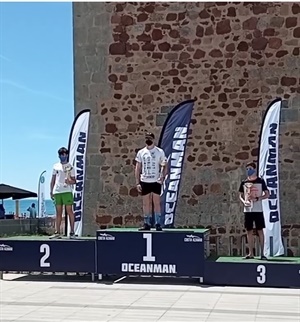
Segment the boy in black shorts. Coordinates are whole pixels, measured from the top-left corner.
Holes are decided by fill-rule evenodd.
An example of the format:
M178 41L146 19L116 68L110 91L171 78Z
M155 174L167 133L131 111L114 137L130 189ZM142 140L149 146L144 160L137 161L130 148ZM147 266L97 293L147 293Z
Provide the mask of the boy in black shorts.
M254 243L253 236L253 223L255 223L255 227L259 238L261 249L261 259L264 260L268 259L264 255L264 236L263 229L265 228L265 224L262 203L262 199L269 199L269 193L266 184L263 178L257 177L256 172L256 163L251 162L246 165L247 175L247 179L241 182L239 190L239 198L242 202L244 206L245 222L245 227L247 231L247 237L249 249L249 254L244 258L249 259L254 259L253 252Z
M146 133L145 140L146 146L138 152L135 159L136 163L135 174L137 189L143 197L144 224L141 230L151 230L152 204L153 201L155 219L155 226L157 231L162 231L161 222L161 207L160 202L161 188L164 181L167 170L167 161L163 150L154 144L154 133Z

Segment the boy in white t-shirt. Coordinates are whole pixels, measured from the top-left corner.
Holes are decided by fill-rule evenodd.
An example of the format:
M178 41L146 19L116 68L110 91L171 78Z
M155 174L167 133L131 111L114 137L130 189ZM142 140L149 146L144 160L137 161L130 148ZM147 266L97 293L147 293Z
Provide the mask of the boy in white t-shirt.
M136 163L135 174L136 182L138 191L142 194L143 198L144 226L139 230L151 230L152 202L153 201L155 217L155 225L157 231L161 231L161 209L160 200L161 188L167 172L167 161L163 150L154 145L154 134L150 133L146 133L145 139L146 147L138 151L135 159Z
M76 184L75 174L75 170L73 166L68 162L68 150L63 147L58 150L58 154L60 161L53 166L52 178L50 186L50 191L51 199L55 200L56 212L56 229L55 233L51 238L60 238L60 231L62 218L63 208L65 205L68 216L69 216L71 232L70 233L70 238L75 238L74 229L74 220L73 205L74 201L73 196L73 185ZM67 217L64 219L67 220Z

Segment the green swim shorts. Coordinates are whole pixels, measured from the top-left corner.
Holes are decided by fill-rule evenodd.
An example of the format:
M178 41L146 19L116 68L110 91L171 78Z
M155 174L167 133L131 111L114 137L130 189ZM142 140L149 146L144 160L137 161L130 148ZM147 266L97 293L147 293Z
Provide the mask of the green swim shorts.
M55 205L73 205L74 202L73 193L69 192L64 192L62 193L54 194L53 198L54 196Z

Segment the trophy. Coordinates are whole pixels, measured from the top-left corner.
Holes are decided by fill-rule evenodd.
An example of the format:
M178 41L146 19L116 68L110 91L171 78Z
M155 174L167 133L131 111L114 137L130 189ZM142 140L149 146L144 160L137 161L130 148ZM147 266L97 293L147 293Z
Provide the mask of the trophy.
M249 199L251 195L251 189L253 185L253 183L245 183L246 190L245 193L245 206L250 208L250 210L253 206L253 201Z
M72 166L68 165L67 164L64 168L64 172L66 176L66 179L69 180L71 179L71 174ZM65 181L64 183L64 187L67 187L68 185Z
M158 181L161 185L163 182L162 177L163 179L164 169L167 163L167 160L165 159L161 161L160 166L160 176L158 180Z

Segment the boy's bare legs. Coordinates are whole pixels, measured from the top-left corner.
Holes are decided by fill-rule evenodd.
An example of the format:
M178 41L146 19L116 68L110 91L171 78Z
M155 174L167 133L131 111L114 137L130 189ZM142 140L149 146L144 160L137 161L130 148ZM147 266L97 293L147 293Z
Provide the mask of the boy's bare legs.
M249 252L247 256L248 258L252 258L254 255L253 256L254 241L253 230L248 230L247 233L247 237Z
M63 207L62 205L56 205L56 216L55 233L49 238L60 238L61 232L62 213Z
M64 220L68 220L67 217L69 217L70 227L70 232L73 233L74 233L75 217L74 219L73 205L66 205L66 211L67 213L65 218L67 218Z
M161 231L162 230L161 225L161 205L160 201L161 201L160 195L158 194L153 193L153 202L154 206L155 220L156 229L157 231Z

